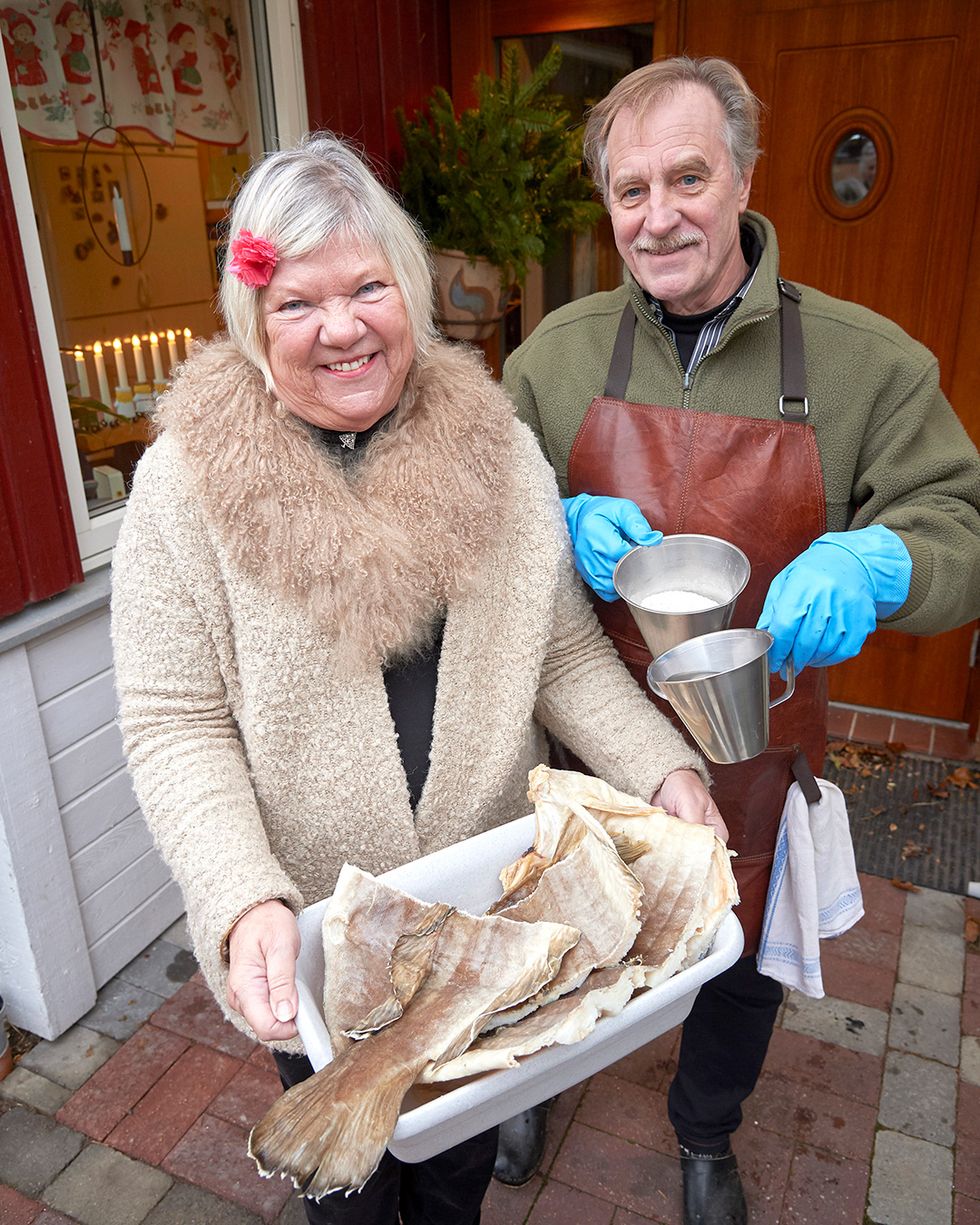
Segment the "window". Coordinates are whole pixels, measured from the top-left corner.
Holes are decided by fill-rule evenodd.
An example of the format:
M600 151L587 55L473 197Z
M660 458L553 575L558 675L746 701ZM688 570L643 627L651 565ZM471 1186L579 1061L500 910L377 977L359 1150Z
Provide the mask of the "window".
M560 95L569 114L584 126L585 111L605 96L618 80L653 59L653 25L642 23L495 39L498 67L505 51L516 50L528 76L556 42L562 49L562 65L549 90ZM505 352L510 352L530 333L545 314L563 304L593 292L617 287L622 281L622 261L616 251L610 223L605 217L592 233L569 238L563 251L545 267L531 267L524 287L519 310L505 316Z
M10 84L0 99L0 120L79 545L86 569L109 559L136 461L149 442L154 400L195 337L208 337L221 326L215 311L217 232L236 182L254 152L271 146L277 114L283 140L295 139L305 127L302 74L296 74L295 4L237 0L96 0L94 5L21 0L3 9L2 30Z

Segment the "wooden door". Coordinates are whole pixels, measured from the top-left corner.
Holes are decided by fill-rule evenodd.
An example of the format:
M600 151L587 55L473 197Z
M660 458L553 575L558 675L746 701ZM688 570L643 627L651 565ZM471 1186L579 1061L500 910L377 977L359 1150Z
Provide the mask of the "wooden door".
M683 46L694 55L718 54L737 62L766 106L763 149L750 204L777 224L784 275L887 314L938 355L944 388L974 441L980 442L980 381L976 360L980 303L980 231L977 226L977 190L980 179L980 144L976 137L977 80L980 73L980 5L954 0L888 0L828 4L766 0L687 0L681 32ZM976 723L980 694L970 680L974 625L928 639L879 630L856 659L831 670L831 696L843 702ZM872 131L879 153L875 187L857 207L842 205L831 188L832 156L848 132Z

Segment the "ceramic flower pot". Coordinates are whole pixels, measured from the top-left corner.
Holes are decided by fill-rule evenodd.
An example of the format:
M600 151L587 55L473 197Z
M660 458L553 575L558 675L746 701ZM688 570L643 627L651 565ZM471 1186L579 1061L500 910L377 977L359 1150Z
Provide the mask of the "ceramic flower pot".
M443 331L451 338L475 341L487 339L492 335L504 313L511 289L502 283L500 270L483 257L470 257L457 250L437 250L433 252L437 273L437 319Z

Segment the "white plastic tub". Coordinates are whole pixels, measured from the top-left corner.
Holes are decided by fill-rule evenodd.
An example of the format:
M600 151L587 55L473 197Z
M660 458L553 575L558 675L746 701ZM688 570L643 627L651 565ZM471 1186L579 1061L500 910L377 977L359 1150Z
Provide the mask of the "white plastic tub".
M519 1068L488 1072L472 1080L438 1087L439 1095L412 1107L410 1093L388 1147L395 1156L410 1163L424 1160L584 1080L684 1020L701 985L736 962L744 945L741 927L732 913L721 924L710 952L700 962L657 987L634 996L619 1015L602 1018L589 1036L572 1045L554 1045L521 1059ZM472 914L482 914L500 895L499 870L522 854L534 840L534 816L528 816L384 874L380 879L422 900L449 902ZM323 976L322 921L326 900L305 909L299 917L302 945L297 967L299 999L298 1028L313 1066L318 1070L331 1060L329 1039L322 1013Z

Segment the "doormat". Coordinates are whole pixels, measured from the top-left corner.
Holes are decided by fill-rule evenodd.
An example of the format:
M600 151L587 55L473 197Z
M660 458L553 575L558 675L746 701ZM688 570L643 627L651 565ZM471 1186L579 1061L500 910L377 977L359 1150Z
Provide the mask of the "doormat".
M899 751L845 742L829 742L824 776L840 788L846 800L858 871L964 896L970 881L980 880L980 771L975 764L909 755Z

